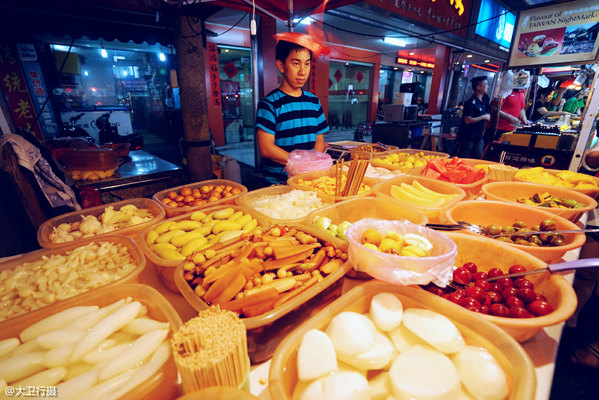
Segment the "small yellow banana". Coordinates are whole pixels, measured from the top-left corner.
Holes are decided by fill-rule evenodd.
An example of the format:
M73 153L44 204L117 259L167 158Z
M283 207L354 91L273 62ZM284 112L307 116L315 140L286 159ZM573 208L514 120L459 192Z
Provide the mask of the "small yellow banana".
M217 234L222 233L220 232L235 230L239 230L243 227L240 224L234 221L222 220L224 221L219 221L215 223L212 229L212 233Z
M157 252L160 257L171 260L183 260L186 258L182 254L175 250L169 249L161 249L157 250Z
M232 216L235 212L235 210L231 207L229 207L224 209L220 210L214 212L212 216L215 219L221 220L225 220Z
M193 221L200 221L206 217L207 216L204 212L200 211L195 211L190 214L190 219Z
M158 232L157 232L153 229L149 231L146 237L146 243L151 246L153 244L154 244L156 240L159 236Z
M171 221L168 221L164 222L154 229L159 235L164 233L168 231L170 226L176 223L177 222Z
M174 231L169 231L159 236L156 240L157 243L170 242L171 239L176 236L185 234L185 231L181 230L172 230Z

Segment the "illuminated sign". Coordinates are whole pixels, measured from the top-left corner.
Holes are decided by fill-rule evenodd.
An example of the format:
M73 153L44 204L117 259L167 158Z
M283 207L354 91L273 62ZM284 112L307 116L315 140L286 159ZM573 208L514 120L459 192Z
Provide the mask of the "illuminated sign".
M396 59L396 63L399 64L413 66L434 69L435 65L434 63L433 63L422 61L415 60L401 57L397 57Z
M507 10L494 0L482 0L481 3L478 16L478 21L476 26L475 33L504 47L506 51L509 49L516 21L516 15L512 13L507 12Z

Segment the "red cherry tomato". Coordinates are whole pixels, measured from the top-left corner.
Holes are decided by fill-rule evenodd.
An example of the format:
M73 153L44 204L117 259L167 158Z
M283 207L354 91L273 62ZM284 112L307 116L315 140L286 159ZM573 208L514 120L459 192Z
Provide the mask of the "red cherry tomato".
M467 269L473 274L477 272L477 265L471 262L466 262L468 263L464 263L462 267Z
M467 305L469 306L465 306L465 307L467 310L479 313L481 313L481 311L482 305L481 307L477 307L473 305Z
M481 288L482 289L487 292L491 290L491 283L488 282L483 280L475 280L475 284L474 285Z
M446 299L455 303L459 305L463 305L464 303L465 297L462 296L456 292L453 292L446 295L445 296Z
M501 278L496 281L497 282L501 284L504 288L513 286L513 283L511 279L506 277L507 278Z
M514 286L520 289L523 288L527 287L530 288L534 288L534 284L529 280L528 279L523 277L519 277L514 280Z
M546 297L543 295L539 293L536 293L536 300L540 300L547 301Z
M475 281L480 280L484 280L488 278L488 274L486 272L480 271L472 274L472 280Z
M493 303L502 303L503 299L503 298L500 293L494 291L490 291L486 293L492 302Z
M521 306L515 306L510 308L509 309L509 313L510 317L515 318L529 318L534 316L525 308Z
M481 306L481 310L480 312L484 314L489 314L489 306L487 305L483 305Z
M470 297L475 299L481 304L485 303L486 296L484 291L482 288L475 286L469 286L466 290L466 297Z
M507 297L505 301L505 305L511 308L516 306L520 306L520 307L524 306L524 301L520 298L516 296L509 296L511 297Z
M512 265L509 269L509 274L517 273L521 272L525 272L527 270L525 266L519 265L515 264L517 265Z
M453 280L458 283L461 284L465 285L471 282L472 278L471 272L466 268L464 267L460 267L453 271Z
M488 271L488 275L490 278L497 277L504 275L503 271L501 269L497 268L493 268Z
M506 287L506 288L502 290L501 294L503 298L503 299L507 299L509 297L513 296L517 296L518 292L518 289L513 287Z
M509 309L505 305L498 303L496 303L489 306L489 313L492 315L500 317L509 317Z
M532 288L525 287L525 288L518 289L518 297L519 297L527 304L532 302L536 300L537 299L537 295L536 294Z
M491 290L496 292L499 293L503 290L503 285L495 281L496 282L491 282Z
M476 308L480 310L481 304L479 301L471 297L466 297L463 302L462 306L466 308L472 307Z
M552 312L553 310L552 306L546 301L540 300L536 300L532 302L527 306L527 307L530 312L536 316L541 316L546 315Z

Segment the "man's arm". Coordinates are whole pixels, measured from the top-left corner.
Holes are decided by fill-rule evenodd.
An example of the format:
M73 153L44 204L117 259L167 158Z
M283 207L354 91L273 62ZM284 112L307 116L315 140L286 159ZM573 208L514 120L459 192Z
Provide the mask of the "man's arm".
M477 117L465 116L464 118L464 122L467 124L471 124L484 120L489 121L490 119L490 115L488 114L484 114L484 115Z
M323 134L318 134L315 143L314 150L321 152L323 152L325 151L325 147L324 136Z
M518 119L523 122L522 123L526 125L530 124L530 120L529 122L526 116L526 110L523 108L522 108L519 114Z
M501 110L500 109L499 116L502 120L503 119L507 120L511 125L515 125L519 123L519 119Z
M258 128L257 133L258 144L261 156L283 165L287 165L288 157L289 153L278 146L274 144L275 139L274 135L268 133L263 130Z

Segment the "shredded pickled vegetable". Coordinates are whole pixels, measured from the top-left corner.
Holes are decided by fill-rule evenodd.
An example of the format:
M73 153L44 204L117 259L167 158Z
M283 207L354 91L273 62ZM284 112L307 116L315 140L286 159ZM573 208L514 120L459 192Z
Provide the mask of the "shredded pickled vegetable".
M316 193L311 191L293 190L287 193L278 195L268 195L257 199L250 205L258 211L273 218L280 219L292 219L303 218L312 211L316 209L321 208L330 204L317 197Z

